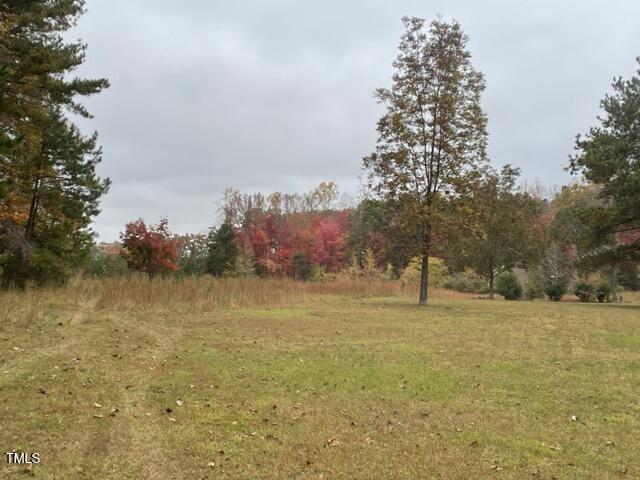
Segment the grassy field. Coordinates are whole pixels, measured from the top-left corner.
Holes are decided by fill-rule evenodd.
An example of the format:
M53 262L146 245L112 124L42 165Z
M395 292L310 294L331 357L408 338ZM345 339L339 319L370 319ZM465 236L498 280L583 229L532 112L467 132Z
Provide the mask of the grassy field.
M150 282L135 280L78 283L57 291L0 294L0 449L40 453L41 462L30 469L2 464L1 478L114 479L539 479L640 479L640 304L611 305L477 300L439 291L428 308L419 308L398 285L373 283L298 284L284 281Z

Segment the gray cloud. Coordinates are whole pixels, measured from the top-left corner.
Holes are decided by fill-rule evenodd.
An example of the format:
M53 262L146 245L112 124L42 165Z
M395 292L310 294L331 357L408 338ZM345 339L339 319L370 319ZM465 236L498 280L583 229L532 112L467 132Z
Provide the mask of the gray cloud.
M87 0L88 12L71 34L89 44L88 59L78 74L109 77L113 88L85 102L96 118L82 127L99 131L105 154L100 173L113 179L112 191L103 199L103 210L94 227L104 240L114 240L125 222L140 216L153 222L166 215L174 232L202 231L215 221L216 203L225 187L232 186L249 191L306 191L322 180L335 180L342 190L357 196L361 158L373 148L376 122L381 110L371 95L375 88L389 85L403 14L432 18L439 13L446 19L457 18L469 36L474 65L485 73L487 86L483 104L489 117L490 155L494 164L512 163L522 168L524 179L559 185L570 178L563 170L573 147L573 137L594 123L600 98L607 92L613 76L630 76L635 70L634 58L640 54L640 3L632 0L612 4L604 1L533 2L411 1L392 2L353 0L310 2L277 0L232 2L197 0L179 2L164 0Z

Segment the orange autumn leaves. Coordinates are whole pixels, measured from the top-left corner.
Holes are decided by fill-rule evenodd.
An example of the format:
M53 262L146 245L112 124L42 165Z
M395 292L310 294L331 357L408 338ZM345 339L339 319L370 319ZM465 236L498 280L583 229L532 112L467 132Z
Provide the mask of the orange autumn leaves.
M121 253L130 268L153 277L159 274L162 275L176 271L178 267L177 263L176 243L169 234L168 221L164 218L156 225L147 226L141 218L127 224L124 231L121 235L122 249Z

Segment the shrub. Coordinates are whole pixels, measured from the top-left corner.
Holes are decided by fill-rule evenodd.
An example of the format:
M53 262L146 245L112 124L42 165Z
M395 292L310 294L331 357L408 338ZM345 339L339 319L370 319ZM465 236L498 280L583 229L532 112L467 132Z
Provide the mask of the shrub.
M545 297L545 292L544 281L541 273L539 269L535 268L528 271L526 289L526 298L530 300L541 299Z
M611 295L613 290L611 285L609 281L605 279L601 279L601 280L598 284L595 289L595 295L598 302L600 303L611 302Z
M92 256L90 259L86 270L89 275L101 277L107 277L124 275L128 274L129 271L126 260L121 256L101 252Z
M579 299L582 302L590 302L594 300L594 286L586 281L582 281L577 283L575 288L574 293Z
M443 285L445 288L466 293L483 293L487 292L487 285L483 278L478 275L474 270L467 268L462 272L458 272L450 275L446 280Z
M428 279L430 287L442 287L449 288L445 285L450 279L449 272L443 260L436 257L429 257L429 268ZM410 284L419 284L421 275L421 259L418 257L414 257L409 263L402 273L400 278Z
M497 292L507 300L519 300L522 296L522 288L516 275L512 272L508 271L500 274L495 280L495 287Z
M551 301L560 301L563 295L566 294L568 287L568 278L563 276L559 277L552 277L546 278L544 284L545 292L548 297Z

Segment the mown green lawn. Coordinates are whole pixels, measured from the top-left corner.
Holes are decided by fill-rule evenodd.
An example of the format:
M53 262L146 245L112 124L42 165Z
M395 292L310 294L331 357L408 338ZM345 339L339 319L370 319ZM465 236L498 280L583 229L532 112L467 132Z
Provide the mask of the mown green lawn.
M1 478L114 479L418 479L606 479L640 479L640 305L621 305L473 300L435 300L428 308L419 308L408 298L353 298L321 296L301 306L266 309L227 309L209 313L181 314L179 310L127 312L99 310L91 300L75 303L58 297L32 308L18 308L0 324L0 449L40 453L41 462L30 469L2 464Z

